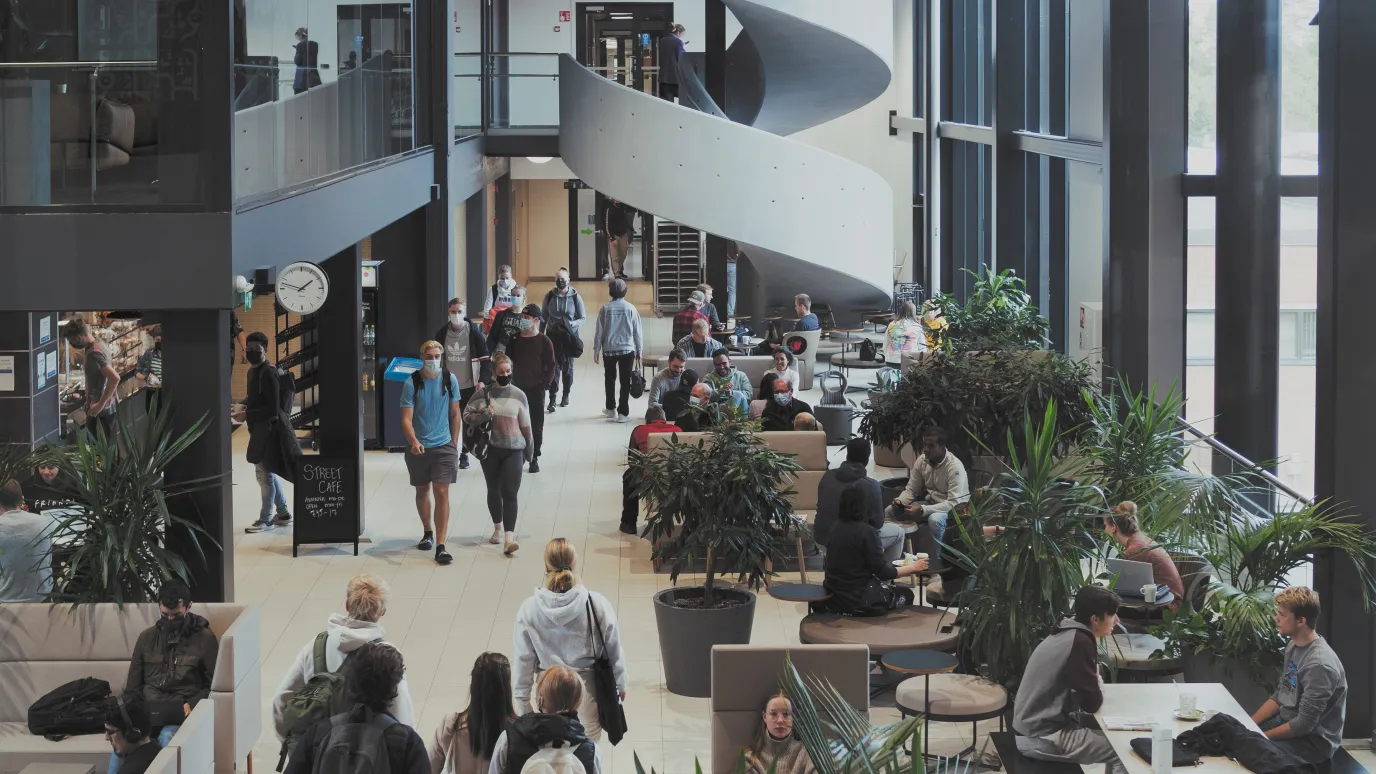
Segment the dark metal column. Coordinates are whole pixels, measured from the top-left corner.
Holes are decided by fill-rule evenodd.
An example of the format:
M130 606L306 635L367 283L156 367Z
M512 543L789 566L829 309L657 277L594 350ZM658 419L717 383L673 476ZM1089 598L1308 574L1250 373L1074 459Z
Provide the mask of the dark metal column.
M1320 21L1320 174L1318 242L1318 310L1316 396L1316 496L1344 503L1368 529L1376 528L1376 491L1371 487L1370 447L1376 432L1376 407L1371 396L1376 380L1376 359L1369 332L1376 324L1376 304L1371 303L1370 290L1376 283L1376 159L1370 128L1376 124L1376 95L1370 79L1376 68L1376 3L1324 1ZM1315 583L1323 601L1319 629L1343 661L1349 685L1345 737L1370 737L1376 720L1372 701L1376 694L1376 619L1363 606L1360 582L1344 556L1320 555L1315 560Z
M1278 452L1279 188L1279 0L1220 0L1218 10L1217 170L1215 288L1215 428L1219 440L1250 459L1273 466Z
M162 326L164 399L173 413L171 434L180 436L204 416L208 424L201 438L173 461L165 470L165 481L172 483L222 476L222 485L184 498L175 498L168 503L170 512L201 526L209 536L201 536L198 549L187 533L174 530L167 538L169 547L185 559L191 576L192 597L199 602L234 601L233 537L233 486L228 474L232 466L229 413L231 369L229 313L228 309L158 312L158 318ZM257 489L251 478L240 490L243 497L257 498Z
M1028 46L1026 24L1027 0L995 0L993 46L995 61L994 81L995 85L993 124L996 145L991 149L994 187L991 211L994 265L999 271L1010 269L1029 283L1029 290L1036 290L1035 245L1029 243L1029 234L1034 233L1027 220L1030 211L1027 187L1028 178L1023 153L1016 145L1014 131L1026 128L1027 105L1026 101L1028 73L1037 73L1036 65L1027 61Z
M726 8L722 0L705 0L705 28L704 33L706 46L705 71L705 87L709 94L723 110L727 109L726 63ZM704 256L705 264L704 281L713 287L716 306L725 321L727 290L726 259L728 240L713 234L707 234ZM647 269L646 278L650 277ZM737 291L739 303L739 287Z
M415 357L420 344L429 339L445 319L447 302L452 292L452 282L447 285L431 279L436 259L429 251L428 231L430 217L427 206L382 228L372 236L372 257L385 262L380 269L380 317L377 343L379 354L385 357L403 356Z
M1104 346L1105 376L1117 373L1139 388L1183 384L1185 299L1185 209L1179 186L1185 167L1187 0L1111 0L1106 9L1104 100L1104 234L1106 269L1104 273Z
M494 211L491 216L495 221L495 253L497 266L513 265L513 188L511 175L506 174L496 180ZM514 277L522 286L528 281L528 277Z
M465 266L467 311L473 316L480 314L483 308L484 294L488 293L488 287L491 283L487 274L486 224L489 216L487 211L486 186L484 186L466 200L465 209Z
M324 305L318 313L320 336L318 342L319 403L318 407L320 455L337 459L357 460L356 491L347 493L359 503L360 532L366 528L366 511L362 494L364 424L360 365L363 361L362 334L361 252L357 244L321 262L330 282L330 292Z

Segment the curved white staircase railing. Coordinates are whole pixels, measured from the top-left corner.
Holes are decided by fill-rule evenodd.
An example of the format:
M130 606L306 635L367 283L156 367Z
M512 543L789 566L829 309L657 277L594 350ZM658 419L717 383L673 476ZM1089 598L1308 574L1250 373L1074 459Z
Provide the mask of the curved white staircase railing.
M853 111L883 94L890 80L892 10L889 0L724 0L753 41L759 57L761 105L751 127L652 97L601 77L564 55L560 62L560 154L570 169L593 188L648 212L738 242L761 276L767 304L785 304L794 293L805 292L837 311L887 307L892 287L893 243L893 192L882 176L857 163L781 135L797 132Z

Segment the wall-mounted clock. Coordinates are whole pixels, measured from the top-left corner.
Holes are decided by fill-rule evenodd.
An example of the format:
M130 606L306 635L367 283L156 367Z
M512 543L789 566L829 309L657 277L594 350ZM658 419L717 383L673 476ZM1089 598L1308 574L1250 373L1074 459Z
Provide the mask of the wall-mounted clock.
M295 262L284 268L278 275L276 287L276 299L281 306L290 312L299 315L311 314L319 311L327 298L329 290L329 280L324 270L318 265L308 262Z

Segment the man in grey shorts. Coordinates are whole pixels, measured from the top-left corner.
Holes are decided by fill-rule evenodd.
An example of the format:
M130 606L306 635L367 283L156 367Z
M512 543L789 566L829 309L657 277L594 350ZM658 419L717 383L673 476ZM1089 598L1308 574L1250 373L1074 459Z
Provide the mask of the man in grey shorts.
M400 406L401 427L408 443L406 462L411 485L416 488L416 507L425 533L417 547L421 550L435 549L435 561L446 566L453 561L445 546L449 517L449 486L457 480L458 446L460 442L461 392L457 378L444 368L444 347L438 341L427 341L420 347L424 368L404 383ZM433 494L433 527L431 500Z

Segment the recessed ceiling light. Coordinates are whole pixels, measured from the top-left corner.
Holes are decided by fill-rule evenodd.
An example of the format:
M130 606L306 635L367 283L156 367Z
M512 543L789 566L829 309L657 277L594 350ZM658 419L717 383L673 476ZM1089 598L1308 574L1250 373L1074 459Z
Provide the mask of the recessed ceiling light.
M528 161L537 164L543 164L548 162L552 160L552 157L527 157Z

